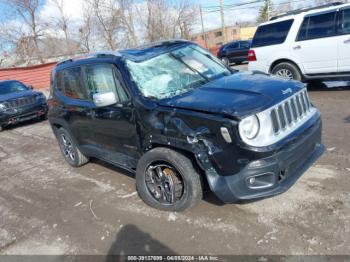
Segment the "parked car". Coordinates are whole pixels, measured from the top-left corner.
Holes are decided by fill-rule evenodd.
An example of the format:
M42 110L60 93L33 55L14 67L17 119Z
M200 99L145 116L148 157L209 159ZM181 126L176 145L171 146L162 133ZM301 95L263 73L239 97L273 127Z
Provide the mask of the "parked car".
M112 53L99 53L76 59L70 59L59 64L53 69L49 107L49 120L63 155L67 162L75 168L87 163L90 157L98 158L135 173L137 190L143 201L155 208L171 211L181 211L196 204L203 197L203 189L206 184L224 203L230 203L268 197L285 192L320 156L324 150L321 140L321 113L311 104L304 84L259 73L241 72L227 68L215 57L194 43L183 41L167 41L140 48Z
M271 73L286 78L304 81L350 79L350 4L344 4L334 3L309 9L292 12L274 18L270 21L259 26L252 42L252 47L249 53L249 70Z
M0 131L2 131L4 127L22 122L33 119L45 119L47 115L47 107L46 98L42 92L33 91L31 87L29 87L18 81L12 80L6 81L0 81Z
M221 47L218 52L218 58L221 59L224 64L227 65L234 63L238 65L246 61L248 61L248 53L250 48L251 42L252 41L235 41L226 44Z

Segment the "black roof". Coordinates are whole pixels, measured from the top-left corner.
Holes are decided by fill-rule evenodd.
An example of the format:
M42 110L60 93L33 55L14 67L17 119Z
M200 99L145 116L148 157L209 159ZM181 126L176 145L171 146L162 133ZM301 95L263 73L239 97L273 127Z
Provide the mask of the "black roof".
M57 66L61 66L61 65L73 62L79 61L83 61L89 59L106 58L121 59L126 58L132 61L138 62L143 61L167 52L170 50L178 48L179 46L193 44L195 43L185 40L170 40L164 41L156 42L134 48L116 51L103 51L95 53L88 54L81 56L65 60L58 63Z

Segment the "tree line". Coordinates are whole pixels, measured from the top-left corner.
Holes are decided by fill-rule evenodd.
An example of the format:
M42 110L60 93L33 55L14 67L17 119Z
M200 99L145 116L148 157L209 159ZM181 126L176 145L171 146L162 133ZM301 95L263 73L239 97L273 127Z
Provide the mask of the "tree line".
M6 6L6 14L0 22L0 49L5 50L0 57L0 64L10 58L12 65L26 65L42 63L51 58L89 52L102 49L114 50L133 47L151 42L167 39L178 38L189 39L191 32L198 16L198 7L186 0L146 0L141 2L132 0L87 0L82 3L82 10L76 10L82 13L81 19L72 19L67 12L67 2L62 0L17 0L0 0L3 6ZM55 9L55 17L43 18L41 12L44 6L49 1Z

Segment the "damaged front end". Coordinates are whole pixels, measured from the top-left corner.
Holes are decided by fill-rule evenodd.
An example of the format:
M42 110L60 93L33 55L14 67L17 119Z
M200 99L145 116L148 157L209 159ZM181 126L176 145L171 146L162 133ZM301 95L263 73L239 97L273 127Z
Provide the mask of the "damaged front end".
M162 111L152 112L153 120L157 116L159 123L153 121L155 129L149 130L150 125L144 130L147 134L144 138L144 150L147 151L158 146L166 146L192 154L199 166L203 170L210 188L223 202L228 203L238 202L267 197L282 193L289 189L296 181L324 152L324 148L321 142L321 125L320 115L318 112L304 124L304 128L298 130L279 143L273 146L260 148L255 148L244 144L240 138L238 131L238 125L239 121L216 115L192 112L184 110L164 108ZM232 141L227 141L227 132L228 132Z
M232 72L198 47L188 43L175 49L144 61L126 61L130 77L135 86L138 94L137 112L139 121L139 130L141 146L144 153L155 147L168 147L191 155L205 175L211 190L224 202L229 203L263 198L279 194L289 189L302 174L322 155L324 148L321 142L321 117L319 111L312 106L302 83L288 81L251 72Z

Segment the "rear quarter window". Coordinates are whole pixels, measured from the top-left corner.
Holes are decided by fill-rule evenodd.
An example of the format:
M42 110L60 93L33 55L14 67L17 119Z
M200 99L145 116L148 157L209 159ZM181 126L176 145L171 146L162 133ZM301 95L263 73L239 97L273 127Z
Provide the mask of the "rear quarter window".
M88 98L85 86L82 75L82 70L79 66L74 68L65 69L61 71L59 71L56 75L56 83L57 89L67 97L74 99L84 100L88 100Z
M287 20L266 25L261 26L258 28L256 33L252 42L252 47L261 47L265 46L281 44L284 43L287 37L291 27L294 21L293 19L289 19L291 20Z

